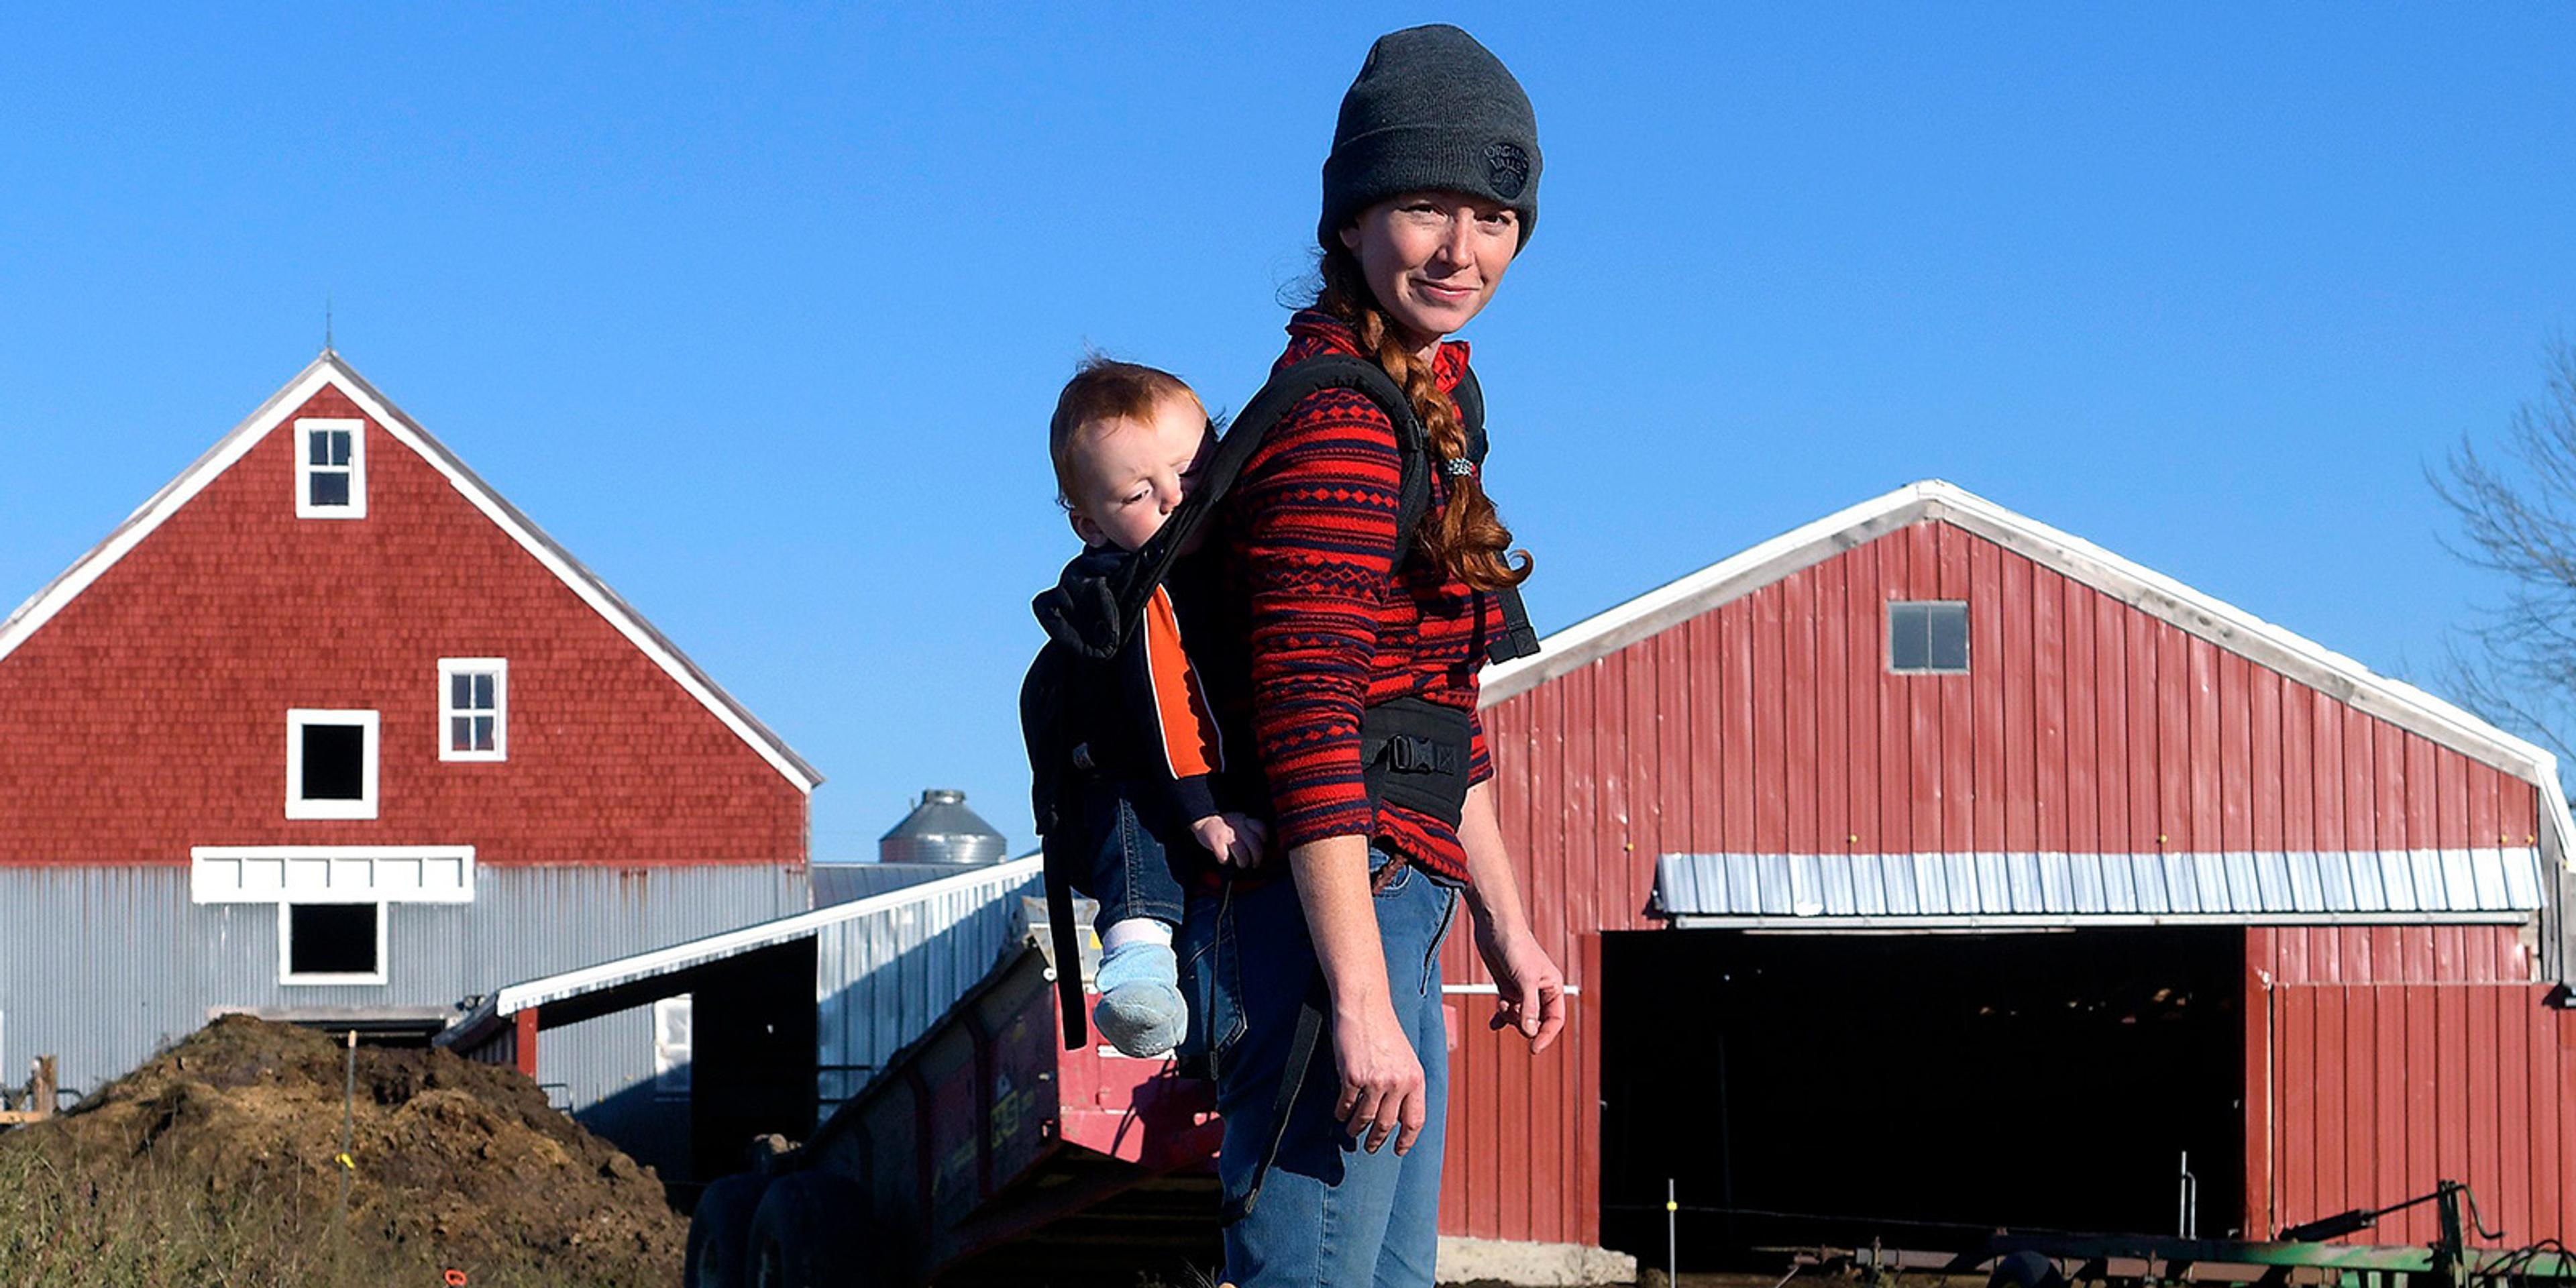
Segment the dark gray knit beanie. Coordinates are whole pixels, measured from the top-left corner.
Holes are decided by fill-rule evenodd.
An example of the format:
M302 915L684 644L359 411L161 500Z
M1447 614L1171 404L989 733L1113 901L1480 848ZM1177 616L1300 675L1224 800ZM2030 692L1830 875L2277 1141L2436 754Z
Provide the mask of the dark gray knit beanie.
M1338 244L1337 233L1371 205L1408 191L1454 191L1493 200L1517 212L1522 246L1534 230L1541 159L1533 110L1524 90L1502 62L1464 30L1439 23L1400 30L1378 38L1342 102L1332 149L1323 167L1323 201L1318 240L1328 248Z

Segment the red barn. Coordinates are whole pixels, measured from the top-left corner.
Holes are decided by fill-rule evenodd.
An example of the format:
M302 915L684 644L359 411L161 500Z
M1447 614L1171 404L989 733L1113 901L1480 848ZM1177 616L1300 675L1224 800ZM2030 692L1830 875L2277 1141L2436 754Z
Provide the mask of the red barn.
M327 351L0 626L0 702L12 730L0 762L0 1068L59 1052L68 1084L91 1086L224 1008L380 1025L436 1027L469 990L802 909L812 768L597 577L334 354ZM539 1071L584 1110L620 1098L649 1110L654 1037L630 1016L621 1030L553 1044L557 1067Z
M1445 960L1457 1011L1445 1232L1470 1238L1662 1250L1666 1184L1680 1194L1684 1250L1829 1235L1888 1220L2259 1236L2339 1210L2392 1203L2460 1178L2515 1245L2565 1233L2576 1210L2575 1028L2559 1008L2569 815L2551 755L2449 704L2086 542L1941 482L1923 482L1822 519L1554 635L1538 657L1489 672L1483 685L1504 821L1538 926L1580 993L1568 1042L1538 1059L1481 1024L1484 977L1463 941ZM2360 1239L2423 1243L2432 1217L2422 1208Z

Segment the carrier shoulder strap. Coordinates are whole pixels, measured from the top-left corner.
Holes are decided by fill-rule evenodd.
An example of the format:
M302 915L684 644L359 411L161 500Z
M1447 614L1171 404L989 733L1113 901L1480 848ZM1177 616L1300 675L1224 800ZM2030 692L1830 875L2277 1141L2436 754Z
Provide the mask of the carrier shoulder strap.
M1060 644L1043 646L1024 680L1020 696L1020 716L1031 763L1033 819L1041 837L1042 879L1065 1049L1080 1050L1087 1041L1079 931L1075 921L1072 881L1081 864L1073 849L1078 841L1066 812L1069 804L1066 779L1079 771L1070 748L1064 745L1062 705L1068 700L1068 668L1073 664Z
M1072 888L1074 857L1064 852L1074 841L1069 831L1062 829L1042 835L1043 884L1049 927L1049 949L1052 956L1058 1003L1062 1013L1061 1027L1066 1050L1080 1050L1087 1044L1087 1027L1080 934Z
M1289 1131L1291 1116L1315 1069L1330 1021L1326 1008L1329 1002L1328 987L1319 966L1310 978L1308 990L1300 1005L1272 1107L1272 1129L1242 1194L1227 1200L1221 1208L1220 1225L1230 1227L1251 1214L1256 1208L1269 1172L1275 1163ZM1321 1079L1329 1081L1332 1075L1325 1071Z
M1452 400L1459 412L1466 437L1469 459L1481 467L1489 449L1485 420L1486 408L1480 382L1471 366L1463 369L1460 381L1451 392Z
M1503 622L1503 631L1487 645L1488 662L1499 663L1537 654L1541 649L1517 586L1507 586L1495 592ZM1450 395L1459 412L1466 438L1468 459L1480 468L1488 455L1489 439L1485 419L1486 407L1481 385L1472 367L1467 367Z

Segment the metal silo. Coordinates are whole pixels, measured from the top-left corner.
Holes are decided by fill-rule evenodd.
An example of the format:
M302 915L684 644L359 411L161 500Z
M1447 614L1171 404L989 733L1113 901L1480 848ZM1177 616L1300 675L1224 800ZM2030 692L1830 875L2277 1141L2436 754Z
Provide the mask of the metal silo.
M908 816L879 840L880 863L932 863L956 865L975 865L999 862L1005 857L1005 837L964 804L965 793L951 789L928 789Z

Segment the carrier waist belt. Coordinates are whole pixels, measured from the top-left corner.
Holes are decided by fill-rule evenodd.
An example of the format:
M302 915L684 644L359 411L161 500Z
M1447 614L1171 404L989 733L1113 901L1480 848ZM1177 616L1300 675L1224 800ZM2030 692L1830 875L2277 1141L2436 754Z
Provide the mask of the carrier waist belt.
M1454 828L1459 824L1469 784L1472 732L1469 712L1408 696L1363 709L1360 727L1366 785L1371 800L1382 806L1396 806L1439 819Z

